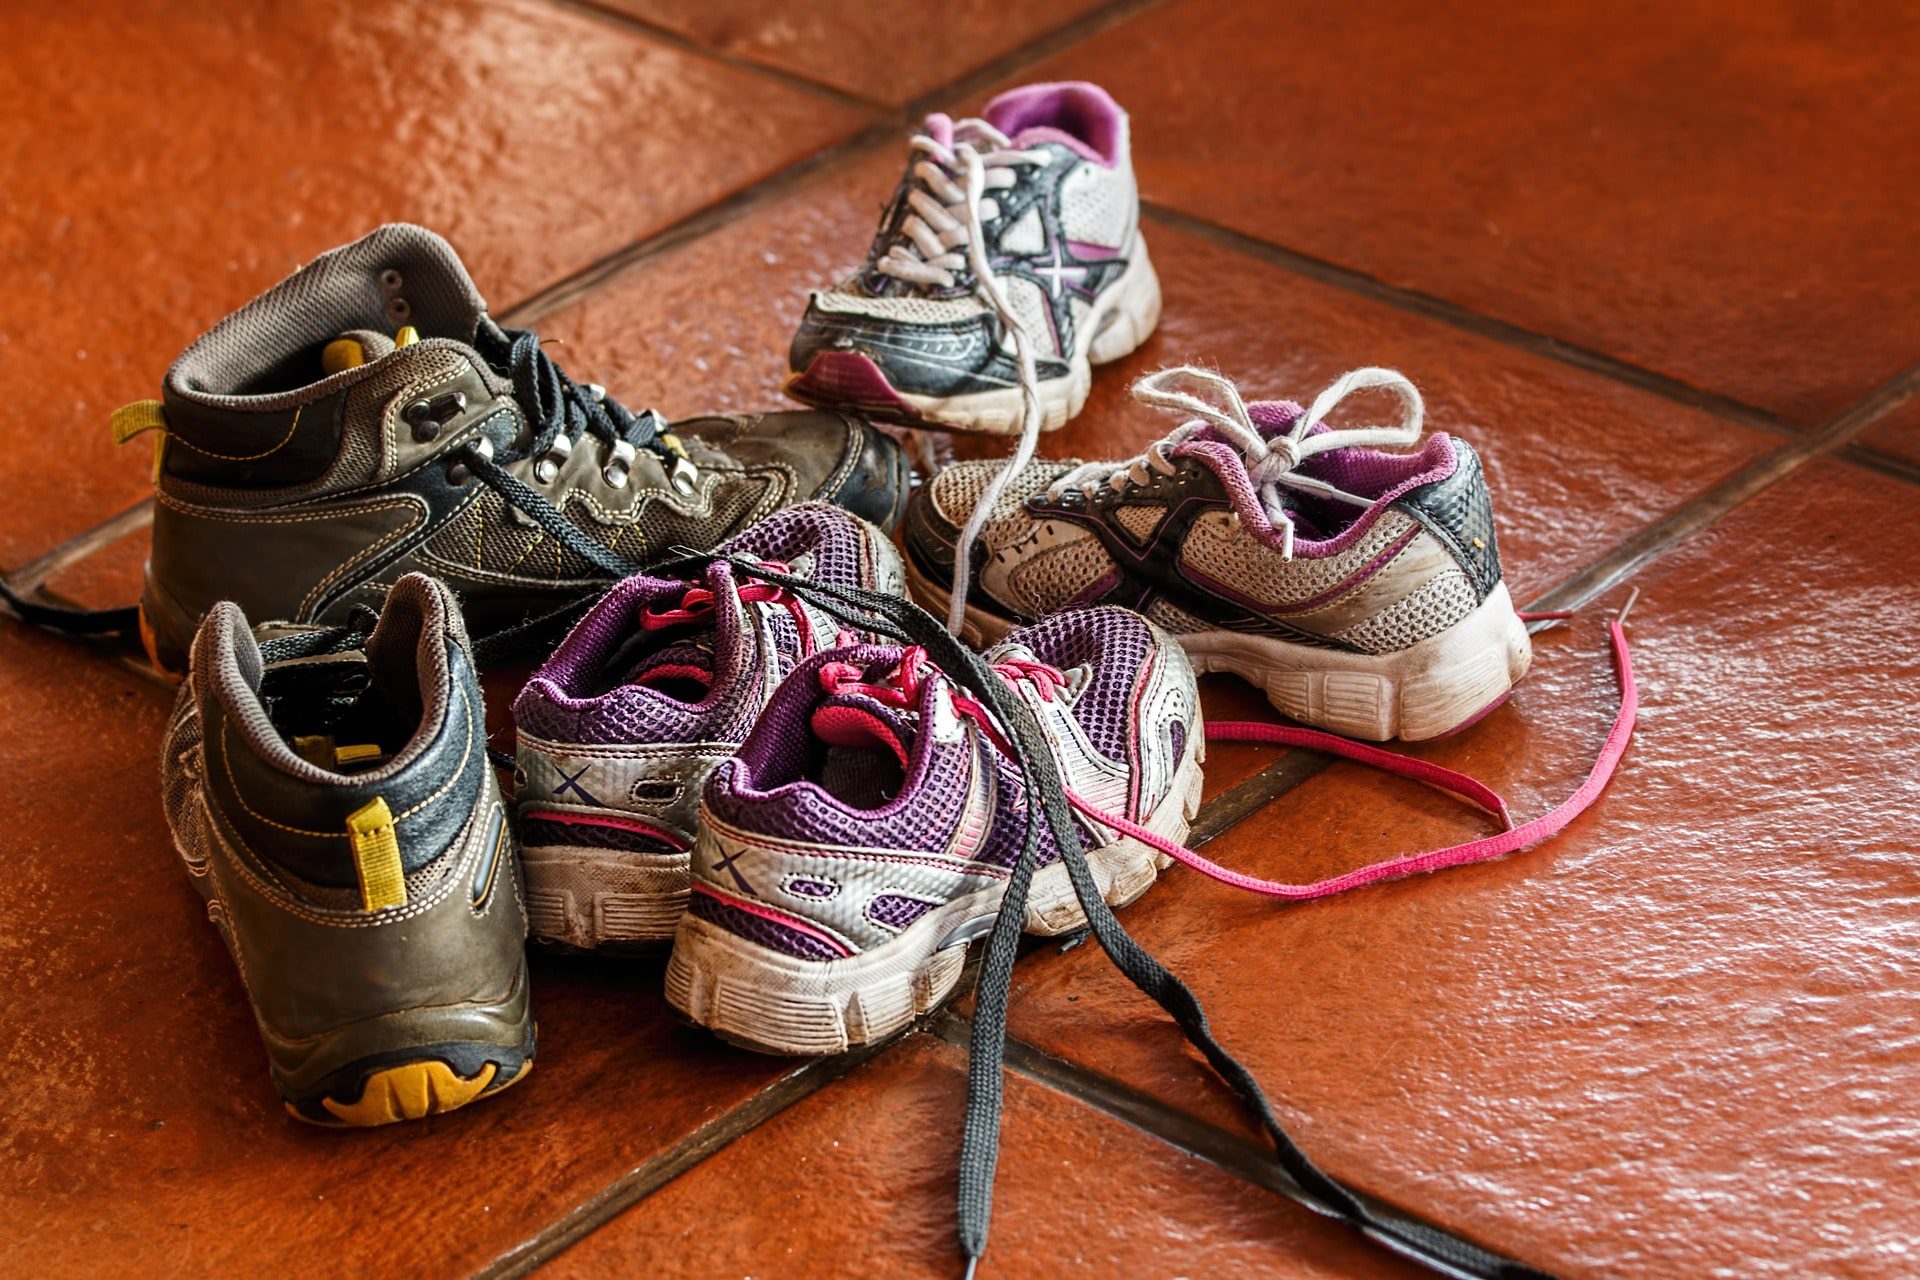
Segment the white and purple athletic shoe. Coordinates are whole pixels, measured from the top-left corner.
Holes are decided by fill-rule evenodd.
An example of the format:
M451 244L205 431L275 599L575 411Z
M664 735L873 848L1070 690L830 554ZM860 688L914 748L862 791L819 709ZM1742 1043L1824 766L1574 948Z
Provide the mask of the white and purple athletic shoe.
M513 705L518 732L516 797L532 935L574 948L619 950L669 942L688 898L689 864L701 787L710 769L733 754L782 680L798 664L855 636L830 615L761 580L741 580L724 558L707 566L696 582L641 575L620 582L588 612L523 689ZM743 556L816 583L898 594L904 588L900 555L878 528L827 504L806 504L777 512L719 547L717 556Z
M864 644L819 655L798 667L771 699L740 753L714 771L705 788L693 858L693 896L665 975L668 1000L682 1014L733 1042L772 1053L828 1055L895 1034L950 993L961 974L967 943L992 928L1028 834L1027 770L996 717L914 648ZM1011 696L1030 710L1077 813L1076 833L1101 898L1116 908L1137 899L1151 885L1166 856L1098 819L1109 814L1176 842L1183 839L1200 797L1203 738L1193 673L1177 644L1141 616L1105 607L1066 613L1011 634L983 657ZM1041 844L1020 922L1026 931L1054 936L1087 923L1057 847Z
M930 115L912 141L908 168L888 206L865 264L845 281L815 293L791 344L789 393L804 402L907 425L1018 435L1061 426L1084 406L1093 365L1120 359L1144 342L1159 320L1161 290L1139 231L1139 204L1126 115L1104 90L1087 82L1023 86L994 98L976 120ZM1023 410L1023 385L1039 409L1036 423Z
M997 462L965 462L945 469L910 498L904 537L911 589L971 643L985 644L1012 627L1066 608L1105 603L1136 609L1177 637L1198 670L1238 674L1263 689L1278 710L1309 725L1368 740L1433 738L1465 728L1505 698L1531 664L1531 645L1503 580L1490 492L1477 453L1465 441L1440 433L1424 438L1424 405L1412 382L1388 369L1360 369L1340 378L1307 408L1284 401L1246 403L1230 381L1206 370L1179 367L1142 378L1134 392L1144 403L1176 413L1185 423L1132 459L1102 462L1034 461L1010 480ZM1389 391L1399 403L1399 422L1375 426L1334 425L1325 419L1348 395Z

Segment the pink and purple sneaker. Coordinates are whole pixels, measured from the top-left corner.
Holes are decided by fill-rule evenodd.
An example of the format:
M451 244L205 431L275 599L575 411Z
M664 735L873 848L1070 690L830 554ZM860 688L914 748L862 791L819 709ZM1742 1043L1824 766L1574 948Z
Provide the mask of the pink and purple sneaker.
M817 584L898 594L903 590L902 563L892 543L876 527L827 504L806 504L775 513L723 545L694 581L641 575L624 579L590 610L525 686L513 705L518 731L516 798L532 935L573 948L615 951L667 943L686 905L701 786L709 773L747 738L769 697L794 667L856 635L824 611L758 578L742 579L725 557L744 557Z
M1028 833L1027 772L1007 731L984 705L929 662L923 649L856 644L801 663L775 693L737 755L714 770L705 788L693 853L693 894L665 976L669 1002L686 1017L741 1045L775 1053L830 1054L892 1035L953 991L969 941L991 930ZM1107 608L1068 612L1011 634L983 657L1010 694L1031 712L1078 816L1076 834L1102 901L1120 907L1144 894L1167 859L1149 845L1101 820L1115 817L1175 843L1183 839L1200 797L1203 739L1194 676L1177 643L1135 613ZM1021 926L1051 936L1083 926L1087 919L1057 849L1042 847L1026 898Z

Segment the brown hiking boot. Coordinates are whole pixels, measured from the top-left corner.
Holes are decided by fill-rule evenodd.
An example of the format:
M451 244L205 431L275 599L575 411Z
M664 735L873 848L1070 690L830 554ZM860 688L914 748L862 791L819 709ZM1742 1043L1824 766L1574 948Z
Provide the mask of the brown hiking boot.
M830 411L703 417L670 426L652 411L631 412L596 386L574 383L543 351L534 332L499 327L449 244L425 228L396 223L324 255L237 311L189 347L167 374L163 400L122 409L114 421L119 439L158 429L155 521L141 609L141 634L156 665L178 673L197 624L216 600L233 599L253 620L336 622L357 604L377 605L389 585L411 569L436 574L457 592L477 638L575 601L674 551L706 551L779 507L818 498L890 527L905 504L908 471L896 443L854 416Z

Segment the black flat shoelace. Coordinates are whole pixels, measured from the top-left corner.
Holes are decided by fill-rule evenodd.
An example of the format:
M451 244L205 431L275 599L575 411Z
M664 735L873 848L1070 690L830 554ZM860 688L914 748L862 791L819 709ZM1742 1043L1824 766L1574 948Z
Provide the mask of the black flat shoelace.
M822 584L770 571L752 560L732 558L737 573L766 579L844 620L905 643L921 645L941 673L983 703L1010 732L1017 751L1015 761L1030 801L1023 845L987 945L977 986L957 1199L959 1244L970 1274L978 1264L987 1241L1000 1134L1008 999L1029 884L1042 848L1054 849L1064 863L1095 938L1120 972L1166 1011L1267 1134L1301 1204L1351 1225L1376 1243L1442 1274L1479 1280L1552 1280L1548 1273L1484 1248L1444 1228L1413 1218L1355 1190L1320 1169L1284 1130L1252 1073L1219 1044L1195 995L1130 936L1103 901L1083 854L1064 797L1066 786L1036 718L982 659L956 640L937 619L904 598Z
M475 335L475 347L513 382L515 398L528 415L532 434L526 444L496 447L490 439L479 435L466 444L461 458L472 473L535 522L549 536L614 580L644 568L588 536L535 489L504 469L508 463L547 456L562 436L570 446L584 434L592 434L608 447L623 443L637 450L648 449L672 465L684 462L686 456L656 411L649 409L636 414L600 390L575 383L542 349L538 335L529 329L506 329L484 319Z

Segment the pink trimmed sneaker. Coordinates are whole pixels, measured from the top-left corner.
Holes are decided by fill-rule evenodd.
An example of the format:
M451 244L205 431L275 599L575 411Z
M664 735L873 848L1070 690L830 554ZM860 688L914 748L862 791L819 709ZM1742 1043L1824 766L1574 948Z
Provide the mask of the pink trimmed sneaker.
M799 666L775 694L739 754L715 770L705 789L693 859L693 897L665 975L668 1001L689 1019L749 1048L788 1054L827 1054L888 1037L948 996L960 976L967 943L991 929L1029 833L1025 757L991 713L915 648L865 645L831 651ZM1013 633L983 657L1009 694L1028 709L1080 815L1075 832L1099 898L1117 908L1144 894L1168 859L1114 822L1178 843L1199 802L1203 746L1194 676L1180 649L1152 624L1122 609L1072 611ZM1057 849L1040 850L1020 918L1026 932L1054 935L1085 925L1086 916Z
M1121 462L1033 462L993 493L1002 463L970 461L944 470L911 498L904 535L914 595L978 644L1021 624L1077 605L1116 604L1139 610L1178 639L1198 670L1232 672L1261 687L1278 710L1308 724L1363 739L1427 739L1460 730L1500 702L1530 666L1530 643L1503 580L1488 489L1475 451L1463 441L1436 433L1413 453L1385 453L1374 446L1418 444L1424 410L1417 389L1397 372L1367 368L1345 375L1306 410L1287 402L1244 403L1230 381L1185 367L1143 378L1135 396L1189 420L1136 458ZM1387 427L1333 427L1323 420L1348 394L1369 388L1388 389L1402 402L1402 421Z
M879 529L827 504L806 504L775 513L726 543L695 580L640 575L623 580L592 608L527 684L513 705L518 729L516 796L531 931L534 937L580 949L623 950L668 943L685 908L698 802L707 773L745 740L775 688L797 664L855 636L827 613L764 581L740 578L724 556L741 556L822 585L899 594L903 589L899 554Z

